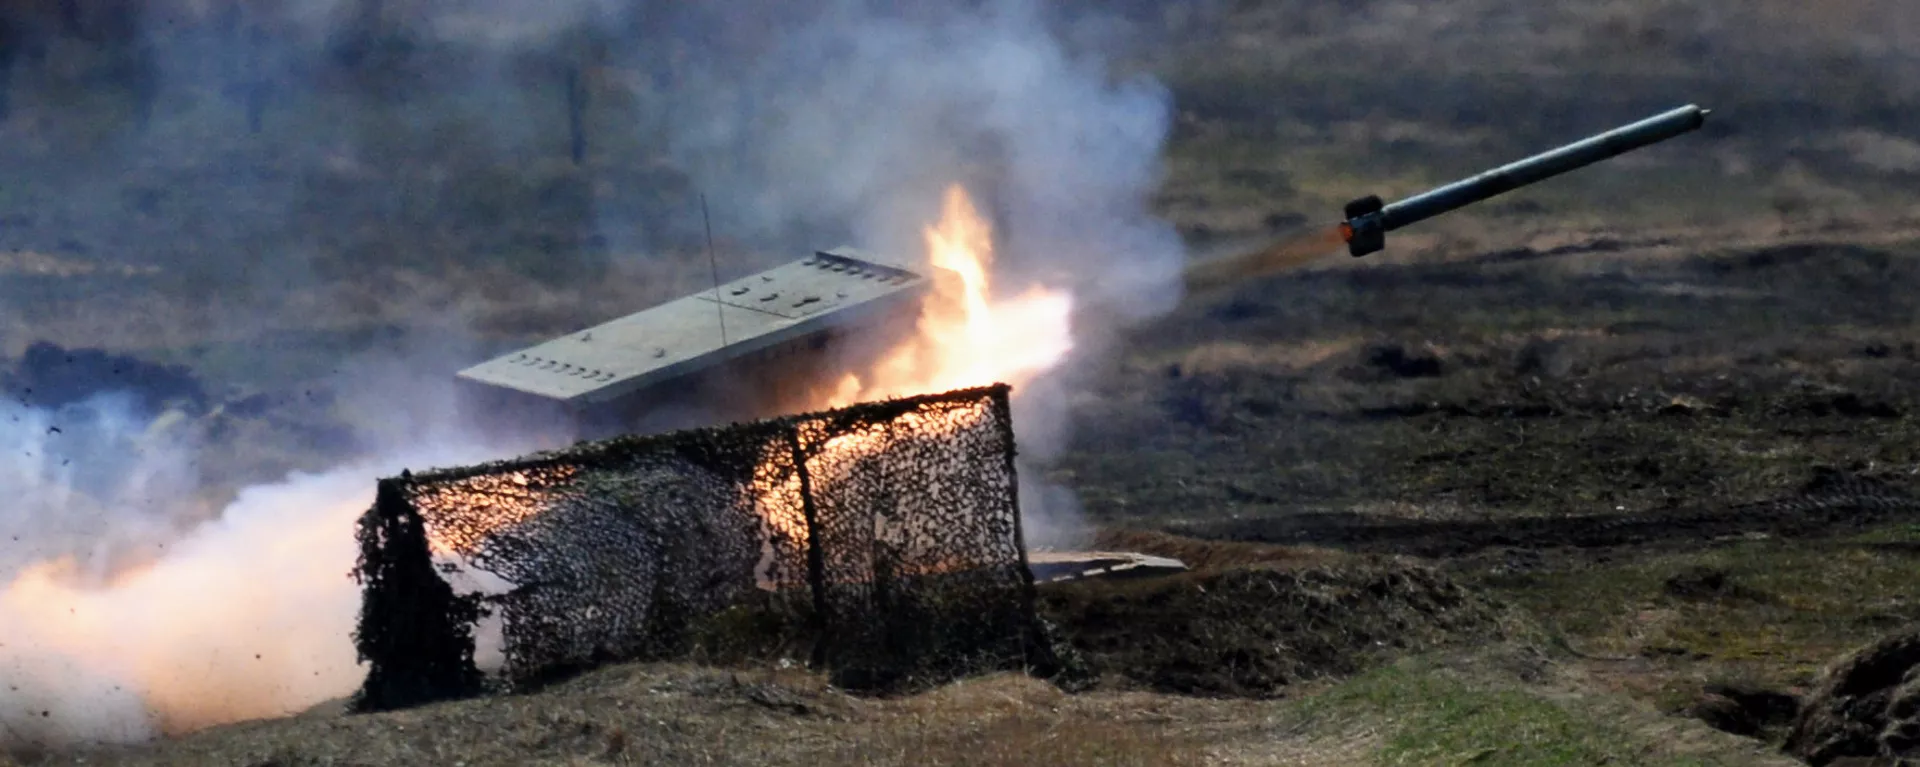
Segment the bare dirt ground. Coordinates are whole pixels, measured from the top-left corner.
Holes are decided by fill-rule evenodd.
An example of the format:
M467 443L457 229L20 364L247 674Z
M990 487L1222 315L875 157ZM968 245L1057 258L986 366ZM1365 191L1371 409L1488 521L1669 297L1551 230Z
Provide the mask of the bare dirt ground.
M1711 129L1389 238L1389 250L1194 297L1170 315L1134 328L1078 404L1074 443L1051 477L1075 490L1107 542L1184 557L1202 572L1157 584L1047 589L1046 614L1099 675L1091 690L1073 693L1021 676L978 678L908 699L854 699L799 671L650 666L612 668L533 696L472 701L380 716L342 716L334 707L131 749L19 755L23 763L304 765L447 764L1792 764L1780 753L1792 710L1712 708L1733 689L1756 701L1804 693L1834 658L1920 616L1920 252L1920 63L1909 54L1920 26L1910 3L1854 2L1355 3L1278 0L1258 3L1113 3L1129 66L1158 73L1171 87L1178 115L1157 210L1178 225L1196 254L1225 251L1328 218L1348 196L1403 194L1690 100L1716 109ZM545 159L465 165L394 160L446 151L430 134L367 129L354 152L330 154L294 140L213 148L218 165L262 168L304 180L294 200L232 200L194 152L164 156L91 184L30 171L62 162L45 141L6 160L25 184L0 183L0 266L9 355L43 339L188 366L226 402L278 403L213 415L249 439L220 481L235 485L331 459L330 427L374 406L324 397L342 376L399 348L432 350L419 375L443 375L486 351L683 292L705 276L694 258L603 259L574 223L616 190L671 188L673 173L614 153L581 170ZM288 294L226 268L251 248L287 247L314 278ZM383 207L377 189L424 184L433 173L455 177L434 208ZM256 232L220 222L246 204L273 205L283 229ZM173 250L213 254L181 275ZM379 270L358 270L368 250L396 254ZM14 123L15 137L43 138L57 127ZM205 285L245 285L230 301ZM160 232L168 253L136 246Z

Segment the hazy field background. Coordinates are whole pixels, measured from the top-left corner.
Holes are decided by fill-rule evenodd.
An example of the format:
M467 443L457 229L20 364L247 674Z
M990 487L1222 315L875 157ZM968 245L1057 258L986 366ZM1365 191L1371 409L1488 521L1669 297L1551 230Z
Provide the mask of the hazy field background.
M1762 748L1679 716L1711 681L1799 691L1833 655L1914 616L1914 526L1892 500L1872 516L1774 509L1750 526L1708 513L1793 494L1820 468L1870 478L1891 498L1913 489L1914 262L1920 227L1920 5L1904 0L1451 0L931 2L578 0L0 0L0 354L12 359L40 340L186 366L176 378L209 388L183 483L209 496L429 433L454 370L492 353L706 286L704 196L723 280L835 244L913 248L912 193L965 181L1016 244L1060 213L1095 209L1116 223L1006 253L1015 274L1109 274L1108 284L1167 283L1167 256L1208 256L1331 219L1350 197L1403 195L1691 101L1715 110L1706 130L1397 234L1383 254L1250 284L1173 309L1171 294L1140 289L1139 323L1074 383L1075 441L1049 472L1097 522L1285 544L1214 569L1312 567L1324 560L1423 557L1475 594L1529 614L1491 651L1397 661L1348 681L1285 679L1298 702L1215 701L1130 691L1070 697L1031 680L996 677L896 702L851 700L807 676L646 667L614 669L540 696L346 720L324 711L129 755L153 763L327 763L462 754L472 763L623 764L641 758L994 764L1050 753L1058 764L1217 762L1762 763ZM1172 648L1162 660L1180 674L1185 652L1306 662L1242 617L1246 604L1192 599L1181 579L1143 586L1143 602L1088 595L1119 648ZM1429 620L1424 595L1400 604L1334 577L1296 602ZM1172 542L1160 530L1115 542L1202 560L1240 544ZM1355 621L1295 621L1262 613L1331 648L1353 645ZM975 46L902 31L995 17ZM1216 634L1180 633L1160 604L1217 611ZM11 444L33 453L55 439L33 420ZM1138 191L1179 242L1122 204ZM136 411L118 439L177 401ZM288 496L289 520L319 501ZM168 522L204 521L221 501Z
M354 346L381 328L420 329L459 314L462 340L484 347L495 336L527 337L676 293L699 283L700 193L708 194L727 269L737 273L845 238L850 227L831 216L760 217L741 189L698 180L752 176L748 151L721 141L690 150L687 139L719 103L770 121L749 102L756 58L829 3L455 3L349 0L244 4L32 0L7 4L16 26L50 39L12 53L9 114L0 127L0 268L8 272L5 349L15 353L34 338L172 354L197 343ZM1806 3L1780 1L1444 2L1063 2L1045 6L1070 51L1124 72L1150 73L1170 90L1172 124L1157 207L1198 247L1329 218L1344 200L1366 193L1402 194L1687 102L1717 110L1706 135L1655 148L1411 233L1394 255L1426 257L1602 229L1724 228L1761 236L1783 230L1870 228L1914 216L1920 149L1913 118L1920 98L1920 9L1897 0ZM193 361L248 377L313 376L315 366L225 365L207 350ZM570 160L569 86L583 99L584 162ZM95 42L55 34L63 4L80 6ZM95 311L107 299L142 308L136 322ZM936 12L932 3L894 7L900 16ZM846 121L873 121L852 103Z

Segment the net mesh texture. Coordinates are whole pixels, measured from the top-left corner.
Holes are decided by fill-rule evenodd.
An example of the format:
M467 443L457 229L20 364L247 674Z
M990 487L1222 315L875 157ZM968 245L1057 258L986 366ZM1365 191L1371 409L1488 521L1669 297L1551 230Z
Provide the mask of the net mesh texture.
M1033 585L1021 541L1008 386L998 385L722 427L607 440L501 462L382 479L373 506L358 522L363 607L354 641L369 673L354 703L359 710L384 710L479 694L490 682L475 664L474 626L486 615L500 619L500 685L522 691L608 662L686 657L739 639L740 627L772 624L844 687L885 691L991 670L1051 663L1034 611ZM460 573L475 570L506 584L492 593L455 588Z

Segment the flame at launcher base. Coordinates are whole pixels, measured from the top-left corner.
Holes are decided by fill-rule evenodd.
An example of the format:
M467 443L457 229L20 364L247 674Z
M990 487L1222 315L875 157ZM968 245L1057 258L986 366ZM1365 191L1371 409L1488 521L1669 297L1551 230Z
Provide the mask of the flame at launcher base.
M942 272L924 301L914 335L888 351L868 371L847 374L813 402L801 405L806 411L839 408L862 402L1002 383L1018 387L1061 362L1073 348L1070 330L1072 299L1066 292L1035 286L1007 299L995 295L992 282L993 228L959 184L946 189L940 219L924 230L928 262ZM974 423L965 412L936 418L907 412L891 423L886 431L861 431L837 435L810 448L809 473L815 493L844 480L862 458L879 453L896 437L929 438ZM799 477L785 451L776 448L755 470L748 496L769 531L792 545L805 547L808 538ZM460 502L477 503L490 498L504 525L519 523L544 510L536 501L517 505L500 499L519 498L528 478L516 474L476 481L475 496ZM432 553L443 558L470 553L484 531L433 531L429 533Z
M915 336L885 354L867 375L848 374L821 406L842 407L863 401L926 394L1007 382L1016 388L1062 361L1073 348L1069 322L1074 302L1066 292L1036 286L1010 298L994 296L991 273L994 256L991 224L977 209L963 187L955 184L946 190L940 221L924 230L930 265L951 273L951 279L935 279L935 288L923 305Z
M1001 383L1017 388L1063 361L1073 348L1070 324L1074 301L1065 291L1034 286L1012 297L996 297L992 280L993 229L961 185L947 187L939 221L923 230L930 265L948 273L934 280L934 289L922 305L915 335L884 354L867 373L849 373L816 405L816 409L845 407L860 402L919 395ZM778 488L756 500L771 528L802 545L807 535L802 512L792 500L799 498L798 473L769 461L756 471L756 484ZM816 448L809 463L817 489L830 486L861 457L886 449L886 435L857 432L836 436ZM918 437L964 426L965 421L944 420L907 413L893 425Z

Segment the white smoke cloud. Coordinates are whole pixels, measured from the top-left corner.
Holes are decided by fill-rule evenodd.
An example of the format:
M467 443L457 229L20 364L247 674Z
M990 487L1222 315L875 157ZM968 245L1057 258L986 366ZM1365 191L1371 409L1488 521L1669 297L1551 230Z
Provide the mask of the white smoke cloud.
M1070 54L1029 2L995 2L982 8L897 17L846 4L779 38L778 45L745 61L713 61L691 70L677 91L669 153L717 200L724 200L736 226L778 233L797 223L844 230L872 248L905 255L923 251L921 228L936 217L943 188L958 180L986 199L1003 239L1000 260L1015 270L1114 304L1125 315L1150 317L1176 302L1184 251L1173 227L1151 215L1146 206L1159 181L1161 150L1169 127L1171 95L1151 78L1114 79L1100 59Z
M941 193L959 181L985 205L998 234L995 283L1015 292L1037 284L1071 290L1081 305L1096 304L1104 315L1125 320L1157 316L1178 302L1185 251L1173 227L1149 213L1170 120L1170 93L1149 78L1116 79L1100 58L1070 52L1033 2L1005 0L967 8L920 8L891 12L860 3L838 3L799 28L783 30L768 49L710 59L688 68L673 95L670 155L716 200L725 200L726 231L762 235L770 242L787 240L795 232L840 232L865 247L901 259L924 253L923 228L938 217ZM1073 360L1042 380L1030 382L1015 394L1015 423L1022 445L1022 497L1030 543L1067 546L1080 530L1078 505L1064 488L1042 487L1036 469L1066 443ZM1074 340L1083 353L1099 354L1110 328L1077 327Z
M357 555L353 522L372 502L375 479L408 468L462 464L500 457L475 440L451 440L439 447L424 444L316 474L296 473L279 482L247 488L215 518L187 529L138 502L149 493L191 497L193 488L174 485L187 478L168 471L193 462L192 448L126 454L120 438L130 429L128 416L98 404L94 429L70 426L61 433L94 443L54 453L65 458L0 463L11 481L4 577L0 575L0 744L51 747L93 742L126 742L238 720L287 714L352 692L364 676L349 636L357 618L360 590L348 577ZM46 428L58 414L18 408L0 428L0 445L46 450ZM126 481L91 499L76 467L96 461L125 473ZM154 553L130 566L105 564L111 543L137 542ZM98 545L77 545L88 535L100 536Z
M27 564L53 558L72 557L80 575L98 578L112 567L149 556L153 540L168 538L193 510L185 503L197 486L198 475L192 460L194 446L187 435L149 427L147 420L138 416L133 398L118 394L105 394L57 409L32 408L17 402L0 402L0 486L11 490L8 502L0 506L0 580L13 578Z

